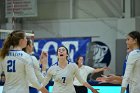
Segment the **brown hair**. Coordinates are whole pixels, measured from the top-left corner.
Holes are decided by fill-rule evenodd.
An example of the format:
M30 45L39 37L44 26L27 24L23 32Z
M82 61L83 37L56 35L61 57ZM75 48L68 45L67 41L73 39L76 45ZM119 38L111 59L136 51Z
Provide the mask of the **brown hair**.
M136 31L133 31L131 32L127 35L134 39L137 39L137 43L140 49L140 32Z
M22 49L25 53L26 52L28 51L26 49L29 44L29 47L32 42L33 41L29 38L27 38L27 43L26 47Z
M78 62L81 56L82 57L83 57L84 60L84 56L80 55L79 55L75 61L77 62L75 62L78 66Z
M24 39L25 35L25 32L18 30L16 31L14 31L8 35L6 39L4 41L3 46L0 53L1 58L3 58L4 59L6 55L6 53L7 55L9 51L11 46L15 47L16 46L19 44L20 39Z

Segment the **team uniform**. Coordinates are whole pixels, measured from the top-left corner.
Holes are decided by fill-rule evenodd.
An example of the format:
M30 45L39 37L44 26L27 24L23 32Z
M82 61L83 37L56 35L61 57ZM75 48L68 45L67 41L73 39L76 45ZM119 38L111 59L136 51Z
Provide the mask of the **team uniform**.
M0 75L3 71L2 62L3 61L0 57Z
M140 50L138 49L137 49L133 50L133 51L129 53L127 62L126 67L125 73L123 79L122 83L122 87L127 87L128 83L129 85L129 93L139 93L140 91L140 82L139 84L140 80L140 72L139 74L140 68Z
M1 63L1 65L3 68L4 69L0 69L1 70L0 72L3 71L4 71L6 79L4 86L3 91L2 93L29 93L29 86L28 81L30 81L33 85L35 88L40 89L42 86L38 81L35 75L31 56L23 51L19 50L10 50L8 54Z
M42 82L44 77L42 73L41 72L40 66L38 61L35 56L31 55L32 60L35 73L35 74L37 78L40 82L41 83ZM38 93L38 90L35 88L34 87L29 81L29 89L30 93Z
M123 74L122 78L123 77L125 72L126 66L128 55L128 53L126 57L126 58L123 64L123 71L122 76ZM129 93L129 84L126 89L126 93Z
M78 68L78 66L74 63L68 63L66 67L63 69L58 66L58 63L52 66L48 69L47 74L43 83L43 85L44 85L48 84L49 80L53 77L54 80L53 93L76 93L73 85L73 81L74 77L78 77L76 78L82 83L86 82L81 78Z
M91 73L93 73L95 69L88 66L86 66L82 65L79 69L80 73L81 76L84 81L88 80L87 79L87 76ZM83 87L83 84L79 82L77 78L75 76L74 81L73 83L76 90L76 93L87 93L87 89L84 85Z

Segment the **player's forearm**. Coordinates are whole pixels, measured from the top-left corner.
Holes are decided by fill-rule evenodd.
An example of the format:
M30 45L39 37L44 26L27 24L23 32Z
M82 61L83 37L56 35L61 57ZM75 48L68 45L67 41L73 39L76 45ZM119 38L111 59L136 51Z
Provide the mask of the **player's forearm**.
M40 88L39 91L41 91L43 93L49 93L47 89L44 87Z
M47 67L47 65L42 65L42 71L46 71Z
M95 69L94 73L97 73L103 71L105 70L102 68L99 68Z
M91 93L99 93L99 92L86 82L82 84L84 85L84 86L88 88L93 92Z
M83 85L91 90L95 89L94 88L86 82L84 82Z
M42 86L39 82L36 76L34 68L28 64L25 66L25 67L27 74L27 78L29 81L35 88L40 89Z
M41 71L37 71L36 73L37 79L38 77L39 82L42 82L44 78L44 77Z
M121 93L125 93L126 87L121 87Z

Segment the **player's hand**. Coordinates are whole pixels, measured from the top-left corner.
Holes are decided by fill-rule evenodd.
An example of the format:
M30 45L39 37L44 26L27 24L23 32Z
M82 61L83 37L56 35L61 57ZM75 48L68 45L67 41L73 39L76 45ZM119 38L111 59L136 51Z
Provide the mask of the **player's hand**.
M48 53L44 51L41 53L40 60L40 64L42 64L46 65L48 61Z
M102 83L105 83L106 82L106 78L104 77L99 77L95 79L97 80L95 81L98 81Z
M106 81L110 83L118 78L119 77L113 74L108 74L110 75L107 75Z
M39 89L42 93L49 93L47 89L45 87L41 87L43 88Z
M97 90L99 89L92 89L90 90L94 93L99 93Z
M104 68L103 66L103 71L112 70L110 68L105 66Z

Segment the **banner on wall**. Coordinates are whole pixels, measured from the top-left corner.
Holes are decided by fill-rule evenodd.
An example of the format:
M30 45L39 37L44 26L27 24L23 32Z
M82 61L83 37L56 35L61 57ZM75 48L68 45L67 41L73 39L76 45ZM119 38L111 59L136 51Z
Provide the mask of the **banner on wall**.
M0 48L2 48L3 40L4 39L0 39Z
M91 38L89 37L85 37L81 38L81 37L79 38L58 38L44 39L40 39L34 40L34 52L35 56L39 59L39 57L42 51L48 51L48 64L49 62L48 66L50 66L55 63L57 62L57 48L62 45L63 45L68 49L69 53L69 58L68 56L69 61L70 61L74 62L76 58L79 55L85 56L86 55L86 51L87 45L90 41L91 43Z
M37 16L37 0L6 0L5 5L6 17L14 17L12 16L17 17L32 17Z
M92 67L100 67L109 66L111 59L111 52L109 46L108 48L108 44L107 46L104 42L98 41L93 41L95 42L90 42L87 47L86 58L86 65L88 65Z

